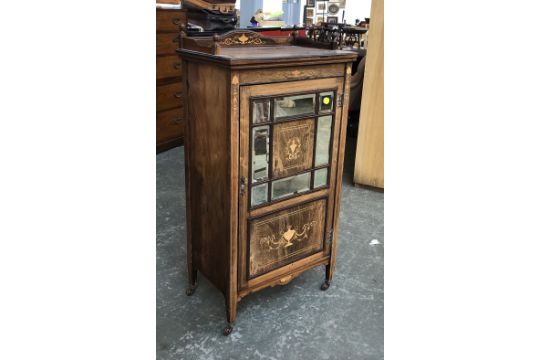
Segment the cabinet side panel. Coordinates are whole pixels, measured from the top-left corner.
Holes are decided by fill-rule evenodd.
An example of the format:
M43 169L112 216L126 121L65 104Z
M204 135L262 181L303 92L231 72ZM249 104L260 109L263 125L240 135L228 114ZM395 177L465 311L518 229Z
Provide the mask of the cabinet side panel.
M187 131L189 148L185 151L189 159L189 169L187 169L189 180L191 235L193 259L196 268L221 290L225 292L226 287L228 259L227 255L230 218L230 192L229 144L227 71L216 66L187 62L187 95L189 103L188 112L189 125Z

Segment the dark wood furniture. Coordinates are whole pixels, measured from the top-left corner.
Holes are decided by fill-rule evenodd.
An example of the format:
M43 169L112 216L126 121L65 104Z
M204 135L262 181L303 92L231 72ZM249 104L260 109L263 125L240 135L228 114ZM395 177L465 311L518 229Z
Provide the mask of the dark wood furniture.
M187 25L185 10L171 6L163 7L157 4L156 9L156 104L156 139L157 151L163 151L182 144L184 133L184 123L183 98L181 60L175 49L179 48L180 28Z
M324 22L320 25L314 25L309 27L306 33L308 39L318 42L329 43L335 43L337 48L342 49L350 47L351 48L360 48L364 46L364 42L363 35L369 30L366 28L362 28L340 23L328 23Z
M329 287L335 267L339 208L340 201L351 65L358 55L346 51L321 49L296 45L297 37L265 37L255 32L240 30L207 38L181 38L181 53L185 93L186 134L185 138L187 223L187 255L189 282L188 295L192 295L197 285L197 273L201 272L225 295L228 325L223 332L228 335L237 316L237 303L248 294L270 286L285 285L304 271L317 266L326 265L326 278L321 287L323 291Z

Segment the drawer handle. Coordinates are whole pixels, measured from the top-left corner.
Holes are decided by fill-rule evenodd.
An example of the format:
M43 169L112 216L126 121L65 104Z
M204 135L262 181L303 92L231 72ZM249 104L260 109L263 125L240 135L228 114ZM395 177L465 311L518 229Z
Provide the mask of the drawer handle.
M292 275L289 275L284 277L279 280L279 284L284 285L289 283L292 279Z
M176 92L175 94L174 92L174 97L177 98L181 98L182 97L182 93L180 92Z
M175 118L173 121L174 123L179 124L182 122L182 118Z
M181 23L181 19L179 18L173 18L172 23L175 25L180 25Z
M174 69L178 70L181 69L181 63L175 63L174 65Z

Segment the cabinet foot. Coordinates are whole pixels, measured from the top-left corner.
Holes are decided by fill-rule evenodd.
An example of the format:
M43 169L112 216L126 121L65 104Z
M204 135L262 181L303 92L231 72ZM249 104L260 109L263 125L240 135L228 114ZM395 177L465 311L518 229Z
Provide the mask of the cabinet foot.
M233 327L229 324L223 329L223 335L226 336L230 335L232 332L233 331Z
M326 280L324 283L323 282L320 288L322 291L326 291L330 286L330 282Z
M188 296L192 296L194 294L197 287L197 284L193 285L189 285L189 286L186 290L186 295Z

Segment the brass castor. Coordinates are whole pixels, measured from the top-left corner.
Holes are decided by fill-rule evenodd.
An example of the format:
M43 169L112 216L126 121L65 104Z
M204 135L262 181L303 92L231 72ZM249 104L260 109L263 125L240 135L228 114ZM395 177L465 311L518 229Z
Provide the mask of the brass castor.
M230 335L232 333L233 329L233 328L230 324L226 326L223 331L223 335L226 336Z
M186 290L186 295L188 296L192 296L194 294L197 287L197 284L193 285L190 285Z
M322 291L326 291L330 286L330 282L326 280L321 286L320 288Z

